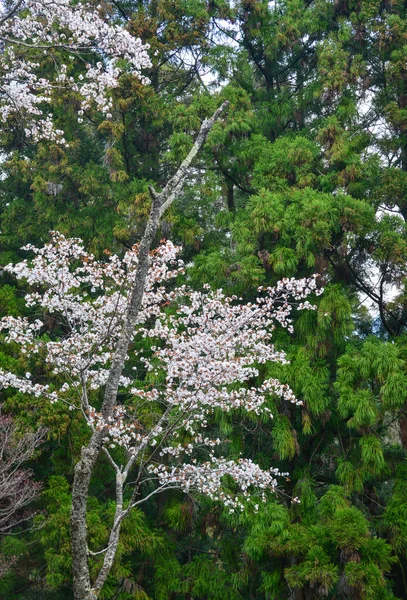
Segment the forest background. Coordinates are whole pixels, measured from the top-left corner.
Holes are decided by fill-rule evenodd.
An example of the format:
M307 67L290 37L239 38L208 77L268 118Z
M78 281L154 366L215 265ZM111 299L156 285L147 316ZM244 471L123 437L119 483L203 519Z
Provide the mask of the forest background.
M276 404L273 421L224 415L211 423L231 440L230 453L242 452L265 467L276 466L291 476L282 486L287 496L274 496L256 513L232 514L205 499L167 492L125 520L117 559L101 596L106 599L238 600L389 599L407 598L407 335L406 257L407 253L407 8L402 1L293 0L224 2L195 0L119 1L98 3L102 15L125 25L131 34L150 44L149 85L128 73L121 77L119 87L112 91L112 120L89 108L78 123L76 102L68 91L55 89L49 110L69 145L27 139L17 120L1 134L3 157L0 167L0 265L26 258L20 248L29 242L40 246L49 241L50 229L79 238L100 258L111 252L122 253L140 238L150 208L149 184L160 190L185 156L201 123L225 100L229 101L228 113L213 128L181 194L162 222L160 236L182 245L189 283L199 289L205 283L253 301L259 285L273 284L282 277L320 275L326 291L317 299L318 311L301 314L296 320L294 338L280 331L276 340L288 353L291 364L275 366L275 375L292 387L304 407ZM69 520L73 467L89 431L64 407L8 390L2 393L2 413L11 416L18 431L47 429L46 438L28 465L41 488L30 527L18 526L0 540L3 559L10 567L0 580L0 597L15 600L72 598ZM102 459L92 483L88 523L91 539L103 543L112 509L113 478ZM25 315L24 286L1 272L0 314ZM6 344L0 343L0 366L8 368L20 360ZM81 66L72 59L68 67L72 73ZM300 504L291 505L289 497L299 497ZM44 59L44 74L51 67Z

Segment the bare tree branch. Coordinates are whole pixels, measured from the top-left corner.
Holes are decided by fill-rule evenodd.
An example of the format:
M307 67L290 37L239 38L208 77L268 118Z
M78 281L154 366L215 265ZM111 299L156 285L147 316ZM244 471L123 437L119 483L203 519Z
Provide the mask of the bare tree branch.
M40 484L34 481L30 470L23 466L34 454L43 440L46 430L42 428L36 432L19 435L15 424L12 418L4 415L0 415L0 535L9 535L15 527L27 522L33 515L32 511L27 510L27 506L35 499L41 488ZM19 557L5 557L0 554L0 577L4 576Z

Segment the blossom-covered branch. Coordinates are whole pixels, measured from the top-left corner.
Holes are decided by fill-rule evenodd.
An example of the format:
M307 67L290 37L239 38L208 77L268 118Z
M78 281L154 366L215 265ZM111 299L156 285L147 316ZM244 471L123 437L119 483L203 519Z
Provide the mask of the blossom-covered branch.
M61 144L66 144L63 130L54 129L52 115L44 109L51 103L53 89L63 87L77 95L80 105L78 117L81 121L84 111L94 106L104 114L106 118L111 118L112 102L107 90L117 87L119 78L125 63L130 71L146 81L142 74L143 69L149 67L148 46L142 44L141 40L132 36L119 24L112 23L102 16L101 10L86 2L78 3L67 0L25 0L16 2L8 12L2 3L0 11L0 41L3 47L0 59L0 117L3 124L16 117L23 126L26 136L36 141L43 139L52 139ZM39 75L39 66L48 59L52 67L48 78ZM70 68L73 57L77 64L75 69Z

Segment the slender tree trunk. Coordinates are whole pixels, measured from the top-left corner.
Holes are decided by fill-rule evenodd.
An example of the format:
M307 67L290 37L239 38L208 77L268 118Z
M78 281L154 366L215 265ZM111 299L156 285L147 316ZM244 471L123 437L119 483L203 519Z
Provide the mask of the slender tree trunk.
M97 598L97 594L91 586L88 562L87 532L86 519L87 500L91 476L103 444L103 439L106 434L103 430L94 433L88 445L82 448L81 457L75 468L72 492L71 534L73 569L73 584L75 600L93 600ZM149 265L149 259L148 255L152 241L157 230L159 219L159 203L158 198L153 198L153 205L149 221L139 249L139 261L136 278L137 286L133 287L128 311L121 336L113 358L105 391L102 409L102 413L106 422L111 415L116 401L119 384L129 345L132 340L134 325L141 306L145 283Z
M74 596L76 600L93 600L98 597L92 594L88 562L87 538L86 512L88 491L91 477L102 443L103 432L97 432L93 434L88 446L82 448L81 457L75 468L72 498L71 521L71 541L73 553L73 586Z
M93 590L97 593L101 590L110 571L115 557L118 545L120 533L123 505L123 487L124 479L122 474L119 470L116 474L116 507L113 527L109 539L109 546L105 554L103 565L100 571L97 579L94 585Z
M188 155L160 194L150 187L152 206L149 218L139 249L136 282L131 294L122 332L114 354L106 385L102 407L102 414L106 422L112 416L117 397L119 385L128 350L133 338L135 325L142 303L146 278L149 267L149 253L162 216L180 192L190 165L204 143L209 132L228 105L225 101L210 119L204 121L195 142ZM106 435L106 431L95 431L88 444L82 448L81 457L74 470L74 479L72 491L71 534L73 570L73 590L75 600L96 600L113 563L119 537L120 525L115 522L103 566L94 587L91 582L88 561L86 513L90 481L97 460L103 445L103 440ZM119 493L116 512L122 510L122 497Z

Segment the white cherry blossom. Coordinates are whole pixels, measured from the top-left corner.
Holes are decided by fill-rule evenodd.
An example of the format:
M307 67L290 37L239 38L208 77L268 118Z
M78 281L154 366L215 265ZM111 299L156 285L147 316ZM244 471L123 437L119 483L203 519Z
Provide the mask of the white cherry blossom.
M52 139L65 146L64 132L53 127L52 116L43 109L51 102L53 88L65 88L75 93L80 103L79 118L93 105L104 114L106 118L111 118L112 103L107 90L117 87L123 66L120 62L125 60L130 71L141 78L144 83L148 80L142 75L143 69L149 67L148 46L133 36L121 25L110 23L102 16L101 10L86 2L73 2L69 0L16 0L15 9L8 12L2 2L0 6L0 41L2 48L0 59L0 120L5 126L11 118L17 118L23 125L26 136L36 141L43 139ZM40 67L45 58L52 66L49 78L40 77ZM76 63L75 73L71 74L69 65L73 58Z
M207 285L201 292L174 285L174 279L185 271L177 248L169 240L150 253L150 266L141 310L134 328L134 343L128 354L128 366L121 378L121 403L116 406L111 416L105 418L91 401L106 383L114 350L121 332L138 263L137 245L121 258L111 254L104 262L85 251L80 239L68 239L54 231L50 243L40 249L28 244L25 248L34 257L6 267L6 271L27 283L31 289L25 296L26 306L35 312L36 318L5 316L0 321L0 328L7 343L18 345L27 359L42 360L49 376L47 383L39 382L31 372L11 373L0 369L0 387L16 389L25 394L67 404L71 410L81 411L92 431L103 431L106 453L119 446L126 450L127 459L118 472L127 474L133 464L139 463L139 483L154 480L156 492L166 488L178 488L187 492L195 490L232 509L242 510L253 494L265 501L267 491L274 490L280 474L273 468L264 470L247 458L225 459L222 454L228 441L213 431L213 416L218 412L261 415L271 418L271 398L300 405L290 387L274 378L265 377L267 364L288 362L285 353L273 345L272 336L277 324L292 331L292 310L313 310L317 308L306 299L312 294L320 294L316 279L283 279L275 287L259 288L257 302L248 302L235 296L229 297L220 290L212 291ZM239 492L229 494L223 490L224 476L234 479ZM54 322L52 332L46 330L45 322Z

